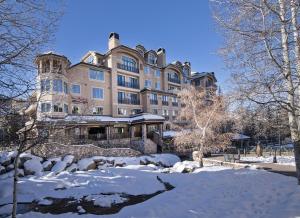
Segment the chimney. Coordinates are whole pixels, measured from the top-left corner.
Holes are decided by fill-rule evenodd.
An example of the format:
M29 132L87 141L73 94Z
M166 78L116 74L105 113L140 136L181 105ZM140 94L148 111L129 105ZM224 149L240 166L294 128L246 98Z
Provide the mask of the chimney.
M112 34L111 32L109 36L108 49L110 50L120 45L119 38L119 34L117 33L112 32Z
M167 66L166 65L166 53L164 48L159 48L157 51L157 57L158 55L157 61L157 65L161 67Z

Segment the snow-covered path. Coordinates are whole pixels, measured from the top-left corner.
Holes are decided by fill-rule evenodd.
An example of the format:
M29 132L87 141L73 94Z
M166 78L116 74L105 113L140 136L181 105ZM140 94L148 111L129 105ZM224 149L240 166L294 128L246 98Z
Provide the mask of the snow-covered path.
M70 173L66 172L56 175L51 175L39 177L26 177L21 179L19 199L22 201L31 201L34 199L43 199L43 197L64 197L71 196L77 199L83 196L95 194L102 192L124 192L130 194L147 194L164 189L163 185L157 181L157 176L176 187L173 190L165 192L139 204L123 207L119 213L115 214L100 216L103 217L116 217L120 218L135 217L161 217L165 218L188 217L278 217L293 217L300 216L300 189L295 178L281 175L260 170L242 169L238 170L227 169L223 167L206 167L197 173L184 174L178 173L173 173L167 174L154 171L144 166L139 168L138 166L129 168L108 168L102 171L98 170L85 172ZM89 214L67 213L55 215L31 212L24 214L18 216L21 217L98 217L97 215ZM7 179L0 181L0 204L8 203L10 198L10 181ZM0 215L6 208L0 208Z

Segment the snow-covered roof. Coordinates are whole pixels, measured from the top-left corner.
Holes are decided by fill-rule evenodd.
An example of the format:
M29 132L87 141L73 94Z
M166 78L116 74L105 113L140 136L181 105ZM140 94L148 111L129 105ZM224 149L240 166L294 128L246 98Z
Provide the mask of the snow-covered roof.
M55 118L43 117L38 120L47 122L54 121L79 122L78 123L98 122L111 122L120 123L122 122L129 123L141 121L163 121L166 119L163 117L158 115L143 113L145 114L142 114L130 117L115 117L99 115L69 115L62 119L58 118Z
M235 140L241 140L250 139L250 137L242 134L235 134L232 139Z
M177 132L175 131L169 130L171 131L164 131L163 133L163 137L175 137Z

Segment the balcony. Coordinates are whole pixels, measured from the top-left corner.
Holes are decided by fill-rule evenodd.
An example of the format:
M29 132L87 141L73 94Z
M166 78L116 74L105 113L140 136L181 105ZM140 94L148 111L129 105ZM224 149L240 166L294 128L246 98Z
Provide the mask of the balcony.
M150 104L154 105L158 105L158 100L156 99L150 99Z
M118 101L119 104L125 104L136 105L140 105L140 100L139 99L135 99L123 98L119 98Z
M178 102L172 102L172 106L178 107Z
M127 87L128 88L139 89L139 84L137 83L128 82L122 81L118 81L118 86Z
M117 63L117 68L120 69L127 71L134 72L135 73L139 73L139 69L135 67L133 67L119 63Z
M168 77L168 81L174 83L181 84L181 83L180 79L171 77Z
M162 105L167 106L169 105L168 101L162 101Z

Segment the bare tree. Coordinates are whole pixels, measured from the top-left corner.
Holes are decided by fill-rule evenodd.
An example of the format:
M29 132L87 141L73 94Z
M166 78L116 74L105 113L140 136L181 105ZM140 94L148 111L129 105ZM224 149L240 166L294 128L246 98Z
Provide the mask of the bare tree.
M211 0L214 16L219 24L224 35L225 43L224 47L220 51L229 67L233 72L233 79L236 86L236 91L240 94L238 99L248 100L262 105L271 104L275 104L279 106L288 113L289 126L292 140L294 144L295 157L298 181L300 185L300 159L299 104L300 61L299 56L299 27L297 21L299 18L299 1L289 0Z
M57 1L35 0L17 1L8 0L0 1L0 94L0 98L4 100L0 103L1 120L7 120L6 118L13 115L11 108L7 107L7 102L20 99L27 100L32 94L36 86L35 82L36 70L33 61L36 56L42 49L46 49L47 44L52 40L59 20L62 14L62 3ZM22 138L14 138L8 143L16 146L17 150L17 155L14 164L15 168L13 198L13 205L12 218L16 217L17 199L17 185L18 175L17 168L20 154L43 141L45 137L39 138L31 134L36 122L35 118L22 132ZM20 120L27 121L26 115L22 114ZM16 134L15 130L10 134Z
M181 100L183 106L177 119L189 121L184 127L177 126L180 130L176 136L174 141L179 150L186 151L198 151L198 158L201 167L203 165L202 159L205 152L209 152L217 148L223 148L228 145L229 145L231 137L228 124L229 118L224 100L224 98L203 90L198 90L193 87L185 88L178 94Z

